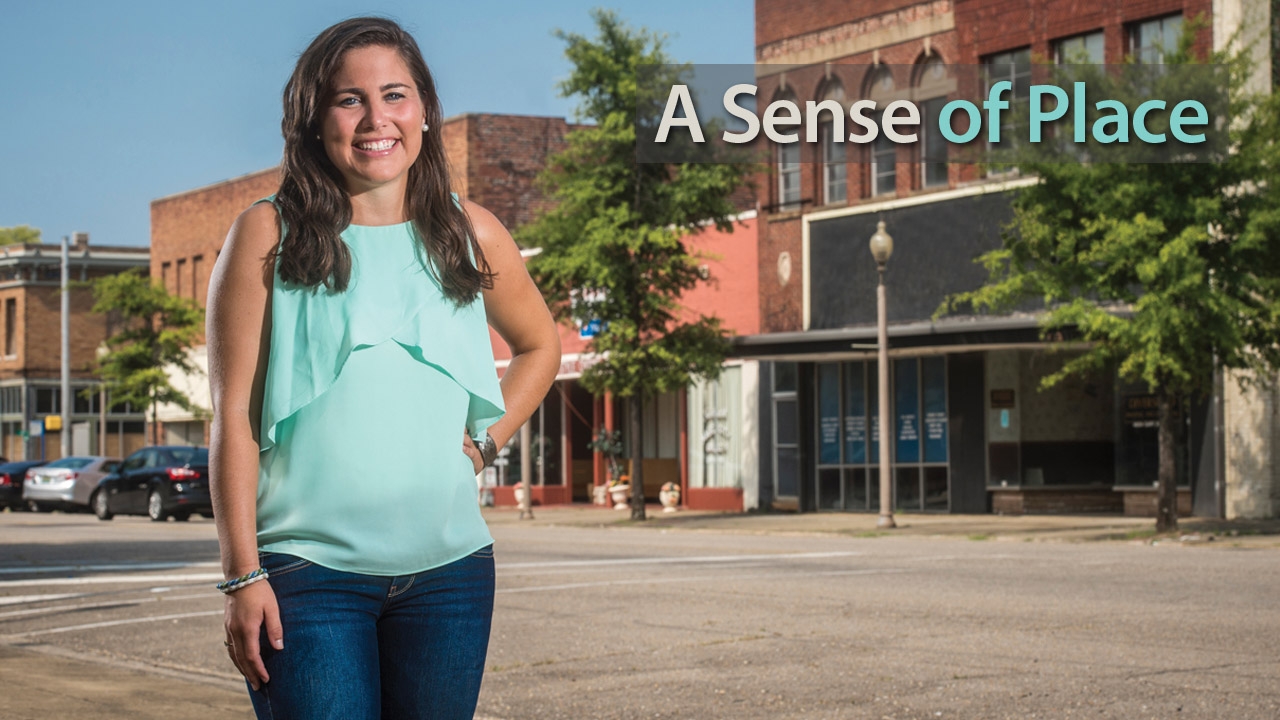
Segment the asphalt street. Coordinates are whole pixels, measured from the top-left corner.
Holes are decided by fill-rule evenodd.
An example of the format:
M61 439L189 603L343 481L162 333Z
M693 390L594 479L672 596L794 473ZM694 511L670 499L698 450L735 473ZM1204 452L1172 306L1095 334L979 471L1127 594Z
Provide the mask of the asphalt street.
M499 720L527 718L1280 718L1280 577L1276 548L1136 542L1025 542L960 531L944 536L870 536L768 531L534 525L494 515L499 595L479 716ZM88 515L2 513L0 525L0 718L138 718L253 717L242 683L223 651L216 537L211 520L157 524L138 517L103 523Z

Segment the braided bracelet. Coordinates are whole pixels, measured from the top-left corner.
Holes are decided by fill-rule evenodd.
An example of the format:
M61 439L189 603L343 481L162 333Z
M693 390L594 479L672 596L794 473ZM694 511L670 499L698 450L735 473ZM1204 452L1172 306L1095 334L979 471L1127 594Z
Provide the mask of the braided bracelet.
M245 575L219 583L215 586L219 591L225 594L231 593L259 580L267 579L269 576L265 568L259 567L259 568Z

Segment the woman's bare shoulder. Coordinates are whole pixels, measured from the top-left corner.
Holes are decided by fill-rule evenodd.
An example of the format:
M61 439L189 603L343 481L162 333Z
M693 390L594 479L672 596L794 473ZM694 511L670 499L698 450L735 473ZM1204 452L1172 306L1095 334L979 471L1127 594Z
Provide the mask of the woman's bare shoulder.
M462 204L464 212L468 215L480 246L487 251L491 248L507 243L514 244L509 232L499 219L491 212L480 205L470 200L464 200Z
M280 220L278 212L273 204L268 202L259 202L242 211L233 223L227 237L227 246L224 250L230 249L233 244L239 249L249 250L254 255L272 250L280 239Z

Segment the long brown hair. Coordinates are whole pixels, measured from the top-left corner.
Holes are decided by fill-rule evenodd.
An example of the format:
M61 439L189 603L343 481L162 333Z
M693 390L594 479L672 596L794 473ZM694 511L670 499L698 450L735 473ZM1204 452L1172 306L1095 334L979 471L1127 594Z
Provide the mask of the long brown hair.
M351 276L351 254L339 235L352 221L352 209L343 178L329 158L320 139L320 112L331 91L331 81L347 50L373 46L394 48L410 70L421 97L430 131L424 133L421 151L408 173L406 207L430 261L428 269L438 281L445 295L459 305L472 303L482 288L492 288L493 276L467 216L450 197L449 174L441 136L442 114L432 77L415 40L394 21L376 17L359 17L339 22L320 33L300 57L284 91L282 129L285 145L277 202L286 231L272 261L278 256L280 277L288 282L315 287L322 283L336 291L345 291ZM469 247L475 258L474 267L467 256Z

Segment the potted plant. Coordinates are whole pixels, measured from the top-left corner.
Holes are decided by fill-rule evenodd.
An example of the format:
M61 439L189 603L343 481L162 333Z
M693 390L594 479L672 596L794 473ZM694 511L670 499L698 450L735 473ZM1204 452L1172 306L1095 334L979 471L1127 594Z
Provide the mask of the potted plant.
M605 459L608 478L607 483L598 489L597 504L606 504L605 494L611 495L616 508L627 508L626 499L629 488L628 476L622 474L622 465L620 461L624 451L621 432L617 430L611 431L602 426L597 431L595 437L588 445L589 449L602 454Z
M680 500L680 484L673 482L667 482L661 488L659 498L665 512L673 512L677 511Z

